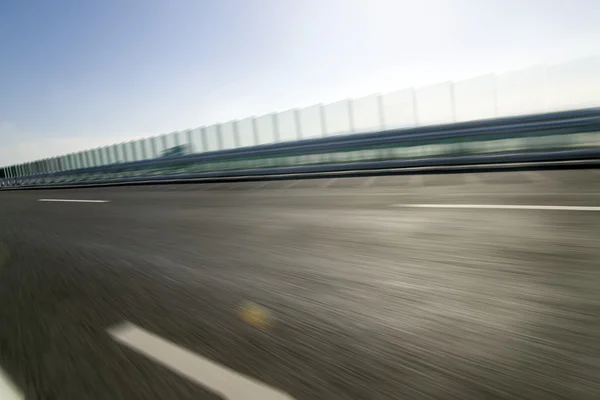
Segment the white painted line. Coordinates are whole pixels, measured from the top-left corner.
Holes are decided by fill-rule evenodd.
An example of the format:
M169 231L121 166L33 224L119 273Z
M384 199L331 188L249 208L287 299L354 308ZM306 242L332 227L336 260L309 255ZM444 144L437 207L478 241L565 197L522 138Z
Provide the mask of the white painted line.
M127 322L122 325L109 330L109 334L117 341L139 352L187 378L230 400L251 400L255 399L268 400L295 400L290 395L214 362L140 328L133 324Z
M67 202L88 203L107 203L111 201L107 200L92 200L72 199L38 199L39 202Z
M22 400L26 397L22 394L12 382L8 376L0 369L0 399L5 400Z
M397 204L393 207L412 208L422 208L455 209L493 209L532 210L544 210L567 211L600 211L600 206L559 206L537 205L510 205L476 204Z
M293 181L292 181L285 186L286 190L287 189L291 188L296 185L301 181L299 180L295 180Z
M567 196L571 197L586 196L600 196L600 193L582 193L574 192L570 193L552 192L477 192L462 192L434 193L423 192L416 188L415 190L398 192L395 188L390 188L390 192L376 192L364 191L358 188L346 189L333 188L328 191L320 191L315 188L307 188L301 192L290 190L288 191L284 188L279 188L268 192L262 191L248 192L248 195L259 196L280 197L287 196L294 192L295 196L314 197L328 197L351 196L407 196L426 195L430 198L447 197L451 196L454 197L458 196L462 197L485 196L497 197L502 196L523 197L534 196L538 197L543 196Z

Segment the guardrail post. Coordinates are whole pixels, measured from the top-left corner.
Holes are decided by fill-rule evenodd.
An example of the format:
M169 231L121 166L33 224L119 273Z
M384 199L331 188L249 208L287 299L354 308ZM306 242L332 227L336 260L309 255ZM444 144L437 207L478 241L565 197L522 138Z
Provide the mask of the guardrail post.
M321 136L325 137L327 134L326 120L325 109L323 104L319 104L319 111L321 126L322 133L321 131Z
M302 131L301 121L300 116L300 111L299 109L295 109L294 112L294 117L296 128L296 134L297 140L301 140L303 136Z
M456 107L455 90L455 86L454 82L450 82L450 93L451 111L453 122L457 121Z
M130 161L136 161L138 160L137 156L137 152L135 146L135 141L133 141L129 142L131 153L133 160Z
M223 150L223 142L222 133L221 124L216 124L215 126L216 130L215 128L217 139L217 144L218 150Z
M147 152L146 144L148 139L141 139L140 142L142 157L142 159L146 160L146 159L150 158L148 155L148 150Z
M200 136L202 148L200 152L207 152L208 150L208 145L206 131L206 127L201 127L200 130Z
M235 119L232 123L233 127L234 147L236 148L240 148L241 146L241 142L239 128L239 122L236 120Z
M493 76L493 97L494 117L498 119L499 113L499 106L498 95L497 80L497 76L495 73Z
M377 98L378 111L380 122L380 129L384 130L386 129L385 116L384 108L383 95L378 93Z
M355 133L355 132L354 109L352 99L348 99L347 102L348 113L350 134L351 133Z
M162 149L162 151L164 151L168 149L167 137L166 134L162 134L164 135L161 135Z
M193 153L194 151L193 146L192 135L192 131L193 130L190 129L186 130L186 135L187 143L189 146L190 151Z
M277 118L277 113L273 113L272 115L272 119L274 136L274 142L278 142L280 141L280 137L279 126Z
M416 90L415 88L412 88L412 95L413 105L414 115L415 125L418 126L419 126L418 107L417 101Z
M254 145L258 145L260 143L259 139L259 135L257 127L256 117L252 117L252 130L254 141Z
M158 153L156 143L156 137L152 137L148 140L150 140L152 153L152 158L156 158L158 155Z

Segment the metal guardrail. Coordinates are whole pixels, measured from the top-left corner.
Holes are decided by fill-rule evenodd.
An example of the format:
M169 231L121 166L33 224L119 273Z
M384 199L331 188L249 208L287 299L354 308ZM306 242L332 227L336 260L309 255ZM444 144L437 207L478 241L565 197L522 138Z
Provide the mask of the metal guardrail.
M46 187L53 186L173 181L207 178L321 173L349 170L365 170L427 166L450 166L495 163L557 161L589 159L600 159L600 108L573 111L405 129L313 139L140 161L33 175L25 177L0 180L2 187Z

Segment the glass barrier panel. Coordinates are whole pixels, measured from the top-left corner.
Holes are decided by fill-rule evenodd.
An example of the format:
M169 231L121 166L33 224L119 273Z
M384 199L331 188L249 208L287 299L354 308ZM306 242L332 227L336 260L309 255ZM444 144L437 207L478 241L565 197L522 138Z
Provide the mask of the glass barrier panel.
M231 121L221 124L220 123L220 127L222 142L222 149L233 149L237 147L236 130L235 121Z
M600 106L600 55L579 60L548 67L547 70L547 94L548 106L550 111L555 111L595 107Z
M201 153L205 151L207 151L206 150L203 144L202 137L202 128L196 128L191 130L191 151L195 153Z
M455 122L455 117L452 94L452 82L443 83L427 86L416 89L415 98L416 98L417 124L420 126L435 125Z
M456 121L466 121L487 119L496 117L497 112L496 105L495 80L494 75L486 75L467 80L459 81L454 84L454 96L456 117Z
M541 113L547 109L545 91L545 79L546 71L544 66L537 66L505 74L498 75L496 81L496 85L498 116L510 116Z
M373 95L355 99L353 99L351 108L352 112L352 124L355 132L366 132L379 131L383 130L382 111L381 107L382 103L382 97L379 95Z
M344 135L352 132L352 128L350 118L350 103L348 99L341 101L329 104L323 106L324 120L325 124L325 136Z
M256 129L258 140L258 145L266 144L270 144L275 142L275 128L273 115L271 114L255 118Z
M217 129L217 125L212 125L210 126L209 126L204 129L204 133L207 145L207 150L210 151L215 151L220 150L219 143L220 143L218 135L219 133Z
M255 126L253 118L245 118L247 119L239 120L237 124L238 135L240 147L244 147L253 146L257 144L255 138Z
M298 110L299 120L299 137L302 139L311 138L315 138L324 136L323 125L321 113L321 105L314 105Z
M414 96L415 94L413 89L406 89L404 90L388 93L382 95L382 118L385 129L394 129L411 127L415 126L417 122L416 117L416 110L414 100Z
M296 117L296 110L289 110L276 114L277 124L279 136L279 141L293 141L298 140L298 129Z

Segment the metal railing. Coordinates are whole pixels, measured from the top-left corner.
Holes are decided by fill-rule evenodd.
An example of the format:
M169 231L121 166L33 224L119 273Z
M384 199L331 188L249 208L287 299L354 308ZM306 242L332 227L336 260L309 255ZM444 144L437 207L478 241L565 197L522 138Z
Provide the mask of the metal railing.
M180 151L169 151L184 146L186 152L205 154L234 149L245 151L256 146L280 143L285 145L310 138L330 138L362 132L373 133L403 128L486 120L518 115L529 115L600 106L600 55L554 65L541 65L502 74L490 74L460 81L449 81L427 86L343 100L327 104L320 104L257 116L121 143L0 167L0 176L25 177L34 174L73 170L91 167L104 167L112 164L155 159L161 155L178 156ZM13 158L16 153L9 148L0 148L0 164Z
M114 164L49 173L39 173L17 178L0 179L2 187L50 187L54 186L172 181L211 178L244 177L258 177L270 175L302 174L428 166L448 166L496 163L552 161L590 159L600 159L600 108L453 124L340 136L258 146Z

